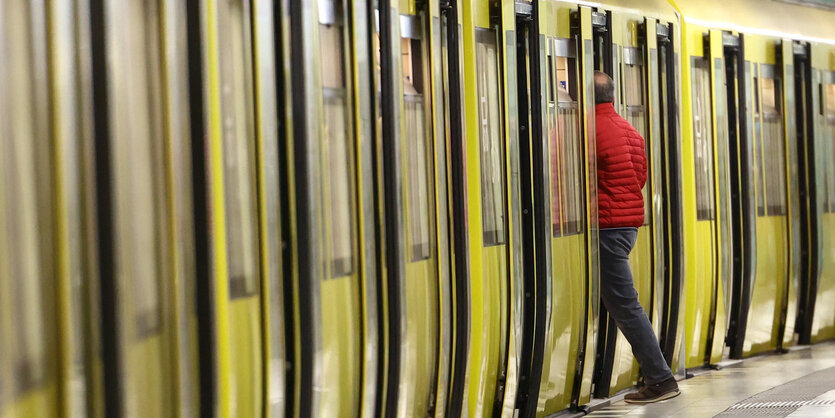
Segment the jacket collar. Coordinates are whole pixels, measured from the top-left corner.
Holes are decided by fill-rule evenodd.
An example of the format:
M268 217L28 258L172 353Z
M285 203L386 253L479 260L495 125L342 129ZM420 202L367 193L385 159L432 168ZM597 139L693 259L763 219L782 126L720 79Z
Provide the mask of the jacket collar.
M597 104L595 108L596 115L609 114L615 114L616 112L614 108L613 103L609 102L610 103L605 103Z

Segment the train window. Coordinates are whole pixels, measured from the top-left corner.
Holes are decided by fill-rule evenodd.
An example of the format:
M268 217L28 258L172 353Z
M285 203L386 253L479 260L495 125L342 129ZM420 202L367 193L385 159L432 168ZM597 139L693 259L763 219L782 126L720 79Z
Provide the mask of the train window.
M414 261L430 258L430 205L429 186L430 182L429 153L429 137L430 131L427 127L427 101L424 96L425 70L422 55L423 51L420 40L403 38L401 44L402 67L404 74L403 87L405 107L405 129L404 136L407 155L404 162L407 167L408 183L407 212L410 226L411 258Z
M697 220L715 220L713 141L711 99L711 86L709 60L699 57L693 57L692 68L692 89L693 125L696 191Z
M641 63L642 57L640 50L636 48L626 48L623 53L632 57L631 60L632 64L625 63L622 68L624 102L626 107L626 118L645 140L645 151L648 150L649 144L646 140L647 136L647 123L645 101L644 76L644 67ZM649 183L648 181L641 191L645 202L644 205L645 210L644 225L649 225L650 219L650 209L648 187Z
M829 202L828 212L835 212L835 121L835 84L822 84L822 89L826 92L822 94L822 100L824 100L826 105L826 122L831 137L824 141L828 146L830 151L829 154L830 158L828 162L825 166L828 172ZM830 80L835 80L835 72L829 73Z
M765 216L765 175L764 148L761 134L762 130L760 95L759 70L759 65L754 65L753 68L754 75L753 79L754 107L754 140L755 154L754 169L756 177L756 183L757 205L758 216Z
M255 141L252 69L251 65L252 47L249 28L250 16L249 2L241 0L226 0L218 2L220 67L224 187L226 218L227 252L230 296L234 298L258 293L259 283L259 247L255 158Z
M344 27L338 24L320 24L319 29L324 109L322 134L324 158L326 162L328 174L323 186L330 201L325 205L327 226L330 233L331 277L341 277L349 275L354 272L354 217L353 213L354 201L353 134L350 117L350 102L348 98L345 56L346 47L343 35Z
M764 190L767 216L785 215L787 210L785 151L783 120L781 114L781 80L776 78L760 77L760 95L762 102L761 106L762 142L763 148Z
M552 195L559 198L555 201L552 196L552 206L558 207L562 217L559 231L554 228L554 236L558 233L565 235L575 234L583 231L585 226L583 173L582 160L582 141L580 137L578 104L575 99L577 78L576 58L572 57L558 57L555 60L557 107L553 126L554 134L550 134L551 142L551 161ZM554 185L559 186L555 191Z
M561 233L562 217L562 179L559 175L560 159L558 136L557 109L557 105L554 85L557 84L555 69L555 60L549 47L547 59L547 76L545 82L548 93L547 124L549 143L549 148L551 207L551 215L552 231L554 236L559 236Z
M835 118L835 84L826 84L825 89L825 93L826 99L825 99L827 106L826 112L827 116L830 120Z
M479 131L480 147L483 231L485 245L503 244L505 240L505 198L504 145L502 111L501 83L499 69L500 59L495 30L479 29L477 33L476 55Z
M122 20L124 41L137 59L135 64L121 67L124 94L120 95L114 108L113 157L116 174L114 195L116 215L117 273L124 285L132 288L132 305L136 327L134 337L141 338L157 333L162 325L160 306L162 282L169 272L164 265L165 191L162 174L162 114L159 72L161 60L156 31L152 29L156 24L157 12L153 3L138 2L129 4L131 18ZM126 117L125 112L130 112L131 117Z

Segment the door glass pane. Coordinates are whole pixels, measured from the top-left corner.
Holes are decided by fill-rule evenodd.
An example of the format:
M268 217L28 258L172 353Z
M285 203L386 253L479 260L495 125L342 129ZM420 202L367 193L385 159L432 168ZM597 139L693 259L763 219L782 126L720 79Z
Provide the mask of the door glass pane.
M785 151L784 134L782 112L781 83L780 79L761 77L760 81L761 113L763 136L764 167L764 191L766 203L766 212L767 216L785 215L787 211L787 205Z
M476 60L478 95L478 121L481 161L482 209L483 223L484 245L504 244L505 240L505 194L504 151L501 86L499 75L499 64L500 58L496 44L496 34L494 30L479 29L477 33Z
M408 179L407 196L407 210L410 230L411 256L413 262L430 257L430 205L429 186L430 182L429 155L429 136L430 132L427 128L427 102L424 95L426 84L421 41L416 39L403 38L401 43L402 67L404 74L403 87L405 107L405 126L404 139L407 152L405 162Z
M354 190L353 167L353 132L351 127L349 102L346 86L346 69L344 54L345 49L343 34L343 26L336 24L320 24L319 28L324 110L322 132L323 157L327 174L323 183L328 202L325 206L327 227L330 232L330 259L331 277L340 277L348 275L354 271L353 248L354 219L352 214Z
M548 127L554 131L550 135L551 147L552 211L557 208L561 216L560 228L554 227L554 234L569 235L584 231L585 217L583 206L584 190L582 182L583 167L581 165L582 147L580 133L578 104L576 100L577 74L576 59L569 57L554 57L555 77L555 102L553 110L549 107L552 125Z
M763 125L762 121L760 85L758 74L759 74L759 65L753 65L754 76L753 80L754 106L754 136L755 158L754 164L755 166L758 216L765 216L766 212L765 209L766 205L765 200L765 159L764 144L762 138Z
M547 68L546 84L547 96L547 118L549 149L551 208L551 214L552 230L553 236L560 236L562 232L563 213L562 178L559 174L560 172L560 151L559 146L561 142L558 130L559 126L557 120L557 101L555 84L557 84L556 73L556 62L549 49L549 51L546 62Z
M826 122L829 135L824 142L829 150L828 157L823 161L827 162L826 166L828 183L828 205L824 208L828 212L835 212L835 84L822 84L821 100L825 103L825 113ZM835 78L835 75L830 74L830 79Z
M713 155L713 145L711 99L710 69L708 60L700 57L693 57L692 74L692 97L694 149L696 189L697 219L702 220L711 220L715 218Z
M259 282L259 249L258 245L256 176L254 151L255 137L254 124L251 57L251 43L249 27L250 17L249 3L242 0L221 0L218 4L221 86L223 153L228 265L230 292L230 297L241 297L258 292Z
M152 29L156 24L156 11L153 4L130 3L130 17L123 22L125 39L136 60L133 65L120 67L124 83L117 100L113 147L116 175L116 204L118 273L125 285L132 287L133 306L137 337L141 337L156 333L161 325L160 298L160 280L166 277L168 270L164 268L162 255L165 197L160 153L162 137L159 73L160 61L156 32Z
M645 153L649 148L649 142L646 141L647 125L644 83L644 66L640 64L623 64L623 83L624 101L626 109L626 118L631 124L645 140ZM644 217L644 225L648 225L651 220L648 188L650 183L648 180L642 190L644 201L645 216ZM636 55L643 52L636 51ZM652 160L648 158L647 161Z

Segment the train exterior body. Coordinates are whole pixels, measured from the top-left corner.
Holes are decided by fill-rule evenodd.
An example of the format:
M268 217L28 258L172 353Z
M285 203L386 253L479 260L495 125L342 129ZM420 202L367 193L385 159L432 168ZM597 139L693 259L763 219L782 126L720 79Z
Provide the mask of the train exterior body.
M615 109L645 138L648 167L644 217L630 260L636 289L673 373L682 380L691 369L835 338L835 10L756 0L641 1L473 0L130 0L0 1L0 418L37 416L398 417L544 417L632 389L642 378L630 346L600 302L594 71L606 72L615 80Z

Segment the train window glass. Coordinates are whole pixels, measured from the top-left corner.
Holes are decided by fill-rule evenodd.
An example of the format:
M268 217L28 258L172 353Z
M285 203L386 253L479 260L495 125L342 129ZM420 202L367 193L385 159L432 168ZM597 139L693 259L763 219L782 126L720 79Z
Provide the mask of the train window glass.
M250 295L258 291L259 269L256 176L254 152L255 136L253 102L253 86L251 62L251 41L249 28L250 16L249 2L241 0L226 0L218 2L219 38L222 126L224 188L226 217L227 251L230 296L234 298Z
M765 216L765 175L764 148L762 138L762 124L760 96L760 84L758 75L759 71L759 64L753 66L753 70L755 75L753 79L754 105L754 135L755 157L754 165L755 165L757 205L758 216Z
M786 194L785 149L784 139L783 122L781 114L780 100L781 80L773 78L760 77L762 105L762 124L765 189L766 215L770 216L786 214L787 209Z
M410 227L411 257L413 261L430 258L430 243L429 148L428 150L430 132L427 128L427 105L424 94L424 72L421 41L414 39L402 38L401 43L402 66L404 74L403 87L405 107L405 147L407 152L405 162L407 167L408 183L407 211Z
M499 68L500 57L498 52L496 34L494 30L479 29L477 33L476 55L478 106L478 125L480 144L482 208L484 245L504 244L505 240L505 195L504 150L501 88Z
M152 29L156 24L156 12L152 3L130 3L131 18L121 22L126 44L137 59L136 64L122 67L124 92L116 102L113 145L116 176L115 196L117 231L117 273L126 285L132 288L133 315L136 322L135 337L141 338L157 333L161 325L160 298L161 279L169 273L163 264L165 194L162 173L161 157L162 121L159 72L161 61L158 48L157 32ZM124 117L128 110L132 117Z
M559 133L559 126L557 116L557 106L554 87L557 83L555 67L562 58L555 60L553 56L549 54L548 59L548 75L546 83L549 94L548 107L548 121L550 177L551 207L551 212L552 232L554 236L558 236L562 233L561 229L563 220L563 206L564 196L562 195L563 187L563 179L560 173L560 155L561 133Z
M321 24L319 28L324 109L322 134L324 157L328 174L323 186L330 201L325 205L327 226L330 233L331 277L344 277L354 272L354 233L353 198L354 194L353 167L353 137L350 119L350 103L348 99L345 54L346 49L343 36L343 26Z
M624 64L622 68L624 100L626 107L626 118L642 137L646 140L647 125L645 101L644 76L644 66L637 64ZM645 216L644 217L644 225L649 225L650 215L649 194L647 191L649 183L648 181L642 189L644 201ZM645 140L645 147L649 145Z
M579 108L576 99L577 76L578 78L576 58L571 57L557 57L556 61L557 71L557 98L558 102L557 117L557 138L559 157L558 171L558 175L561 179L562 207L562 235L567 235L579 233L585 229L584 194L582 157L583 151L582 140L580 136L580 127Z
M822 89L826 92L822 94L822 98L825 102L826 114L826 122L830 136L825 142L829 149L829 161L824 165L827 167L828 179L828 212L835 212L835 84L821 84ZM835 78L835 74L830 73L830 80Z
M46 287L51 284L49 270L51 258L42 253L43 234L49 224L49 204L40 200L41 167L47 160L39 159L36 143L49 140L38 135L38 124L46 122L39 117L45 109L38 109L38 99L32 95L36 87L34 58L31 46L34 41L28 25L20 23L28 20L27 2L20 1L0 2L0 50L5 58L0 69L0 152L0 178L5 182L0 191L4 191L3 210L6 222L0 229L5 235L0 237L5 243L4 248L9 252L3 255L9 265L1 265L0 282L8 278L7 287L0 290L10 292L0 296L5 303L0 309L5 325L10 327L8 338L3 344L10 351L0 354L11 368L10 379L4 382L14 386L8 389L4 387L0 399L7 395L13 405L15 394L24 392L43 383L47 372L47 335L53 331L47 327L51 324L47 310L49 306L44 299ZM7 321L6 313L15 320Z
M696 175L696 194L697 216L698 220L715 220L713 143L710 72L709 62L706 58L694 57L693 62L692 83L694 152Z
M825 99L827 106L826 113L828 118L835 118L835 84L826 84L825 91L826 99Z

